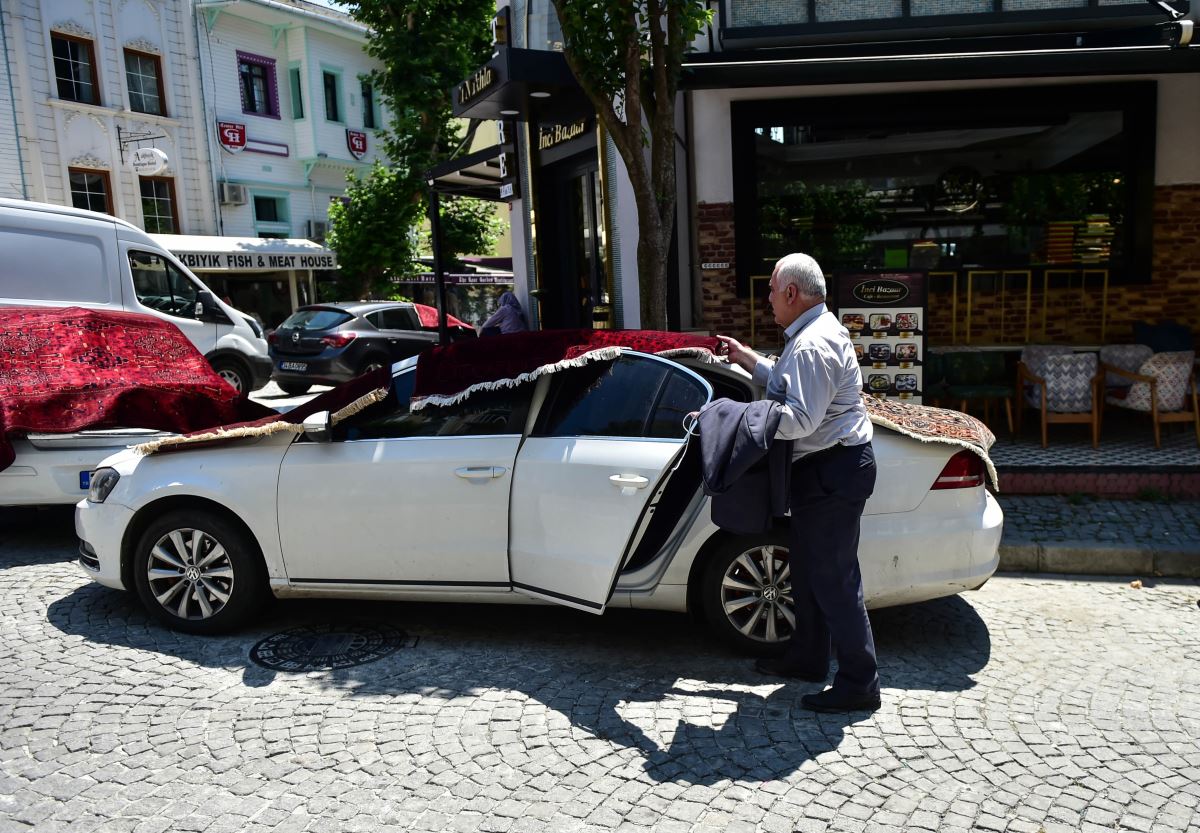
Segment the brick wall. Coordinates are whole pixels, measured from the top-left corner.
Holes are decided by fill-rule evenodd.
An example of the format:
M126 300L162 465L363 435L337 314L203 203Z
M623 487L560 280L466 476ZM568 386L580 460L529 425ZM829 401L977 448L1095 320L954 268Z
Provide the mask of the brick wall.
M1132 324L1138 320L1154 321L1171 318L1188 326L1196 339L1200 339L1200 184L1156 187L1155 191L1151 283L1109 288L1107 322L1101 337L1102 281L1098 274L1061 276L1044 293L1041 278L1035 275L1029 296L1031 315L1029 341L1088 344L1129 342L1133 339ZM982 275L976 279L968 306L965 275L959 276L956 316L950 278L932 278L929 306L928 338L931 344L963 343L967 336L967 312L970 308L970 343L1026 343L1026 279L1013 273L1002 280ZM732 203L702 203L697 206L699 261L731 263L729 269L702 272L703 309L709 329L750 340L750 303L736 294L733 207ZM756 347L777 344L779 334L765 301L766 287L756 284ZM1045 313L1045 337L1041 332Z

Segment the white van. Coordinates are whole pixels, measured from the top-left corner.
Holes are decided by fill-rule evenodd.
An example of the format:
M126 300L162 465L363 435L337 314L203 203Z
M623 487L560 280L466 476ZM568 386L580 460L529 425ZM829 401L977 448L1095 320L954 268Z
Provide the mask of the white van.
M254 320L219 300L204 284L149 235L129 223L108 215L68 207L0 198L0 306L74 306L135 312L156 316L174 323L206 358L217 373L244 395L270 381L271 364L260 326Z

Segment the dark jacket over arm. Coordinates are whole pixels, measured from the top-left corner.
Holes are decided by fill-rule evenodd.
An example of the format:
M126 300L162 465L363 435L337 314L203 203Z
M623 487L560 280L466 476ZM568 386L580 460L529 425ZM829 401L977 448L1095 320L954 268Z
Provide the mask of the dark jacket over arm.
M723 398L713 401L700 411L699 422L702 474L706 494L712 496L712 521L724 529L739 534L754 534L770 529L773 516L784 516L788 511L792 446L790 441L774 439L781 416L780 404L768 399L745 403Z

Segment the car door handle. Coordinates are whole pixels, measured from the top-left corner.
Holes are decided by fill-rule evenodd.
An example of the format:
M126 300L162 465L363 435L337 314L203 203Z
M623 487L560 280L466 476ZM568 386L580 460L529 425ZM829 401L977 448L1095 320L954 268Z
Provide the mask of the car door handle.
M455 469L455 473L458 477L470 480L481 480L494 479L500 477L506 473L507 469L503 467L491 466L468 466Z
M615 474L610 476L609 481L615 486L621 488L623 494L633 494L634 490L644 488L649 484L649 480L644 477L636 475Z

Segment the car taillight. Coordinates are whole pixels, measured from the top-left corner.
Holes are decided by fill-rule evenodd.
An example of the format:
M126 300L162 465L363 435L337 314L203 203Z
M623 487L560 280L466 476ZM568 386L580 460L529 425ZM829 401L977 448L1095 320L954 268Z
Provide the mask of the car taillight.
M984 484L984 465L982 459L972 451L962 450L953 455L946 464L931 487L932 490L967 488L973 488Z
M330 347L340 348L345 346L351 342L357 335L353 333L337 333L332 335L322 337L321 342Z
M273 330L267 333L266 337L268 344L273 345L277 342L277 337L276 332Z

